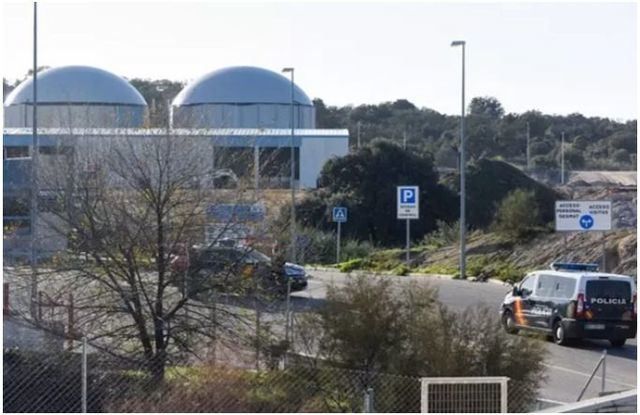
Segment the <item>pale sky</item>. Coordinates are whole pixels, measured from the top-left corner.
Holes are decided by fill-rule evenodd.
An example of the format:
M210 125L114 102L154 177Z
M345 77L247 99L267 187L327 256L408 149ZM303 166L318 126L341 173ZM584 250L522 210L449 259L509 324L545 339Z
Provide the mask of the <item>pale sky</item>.
M40 1L38 6L39 26L39 64L53 66L76 64L96 66L129 78L136 77L190 81L207 72L231 65L254 65L277 71L286 66L295 66L296 83L312 98L320 97L329 105L376 103L405 98L419 106L455 115L460 111L460 49L449 47L453 39L467 40L467 101L474 96L495 95L509 113L534 109L557 114L579 113L622 119L637 119L637 7L635 3L474 3L324 2L314 3L226 2L126 2L92 3ZM23 76L32 65L32 4L26 1L3 3L2 76L11 80Z

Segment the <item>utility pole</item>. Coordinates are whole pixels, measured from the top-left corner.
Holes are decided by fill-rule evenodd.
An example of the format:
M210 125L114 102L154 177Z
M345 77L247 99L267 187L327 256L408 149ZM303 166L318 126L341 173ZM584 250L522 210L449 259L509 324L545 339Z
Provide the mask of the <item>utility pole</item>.
M296 262L296 239L295 194L295 147L294 143L295 129L294 91L294 67L287 67L282 70L282 72L289 72L291 75L291 118L290 122L291 128L291 148L290 146L291 153L290 157L291 169L290 176L291 198L291 222L290 226L291 234L291 250L290 254L291 262Z
M361 147L361 123L359 120L357 123L357 148L360 149Z
M527 128L526 147L526 165L528 171L531 168L530 163L530 124L527 120L526 124Z
M465 147L464 131L465 111L465 53L466 41L453 41L451 47L462 46L462 81L460 131L460 217L459 221L460 225L460 276L462 279L466 278L466 225L465 221L466 215L466 205L465 172L466 168Z
M565 135L564 130L561 135L561 184L565 184L565 166L564 147L564 143Z
M33 51L33 73L32 132L31 179L31 207L30 211L31 255L31 290L30 311L32 318L36 319L38 314L36 304L37 302L38 288L37 263L38 259L38 236L37 231L39 186L38 179L39 145L37 127L37 2L34 2Z
M407 148L407 133L406 128L403 133L403 147L405 151Z

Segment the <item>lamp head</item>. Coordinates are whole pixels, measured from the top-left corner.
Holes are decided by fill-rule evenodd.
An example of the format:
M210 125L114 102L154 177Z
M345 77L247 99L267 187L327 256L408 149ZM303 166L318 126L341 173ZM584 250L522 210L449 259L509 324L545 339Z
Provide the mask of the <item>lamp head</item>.
M451 44L452 47L459 46L464 46L466 42L463 40L455 40L457 41L453 41Z
M294 68L292 67L286 67L282 69L282 71L283 73L292 72L294 71Z

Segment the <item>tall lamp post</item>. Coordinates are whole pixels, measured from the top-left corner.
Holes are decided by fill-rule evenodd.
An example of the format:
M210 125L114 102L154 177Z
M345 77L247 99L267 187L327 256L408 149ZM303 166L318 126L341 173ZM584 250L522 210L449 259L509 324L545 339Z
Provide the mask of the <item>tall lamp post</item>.
M291 250L290 254L291 262L296 262L296 232L295 199L295 148L294 144L295 126L294 89L294 67L286 67L282 69L282 73L290 73L291 85L291 95L290 104L291 108L290 123L291 127L290 158L291 169L290 174L291 200L291 222L290 226L291 232Z
M465 172L466 166L464 133L465 111L465 48L466 42L462 40L452 41L451 46L453 47L462 46L462 80L461 107L460 130L460 217L460 277L464 279L466 276L465 270L466 266L466 228L465 199L466 195L465 186Z
M39 145L37 127L37 27L37 2L34 2L33 16L34 20L33 31L33 71L32 134L31 173L31 198L30 215L31 253L31 288L30 311L32 318L36 319L38 315L36 305L38 293L38 278L37 273L38 251L38 236L37 231L38 209L38 197L39 193L38 178Z

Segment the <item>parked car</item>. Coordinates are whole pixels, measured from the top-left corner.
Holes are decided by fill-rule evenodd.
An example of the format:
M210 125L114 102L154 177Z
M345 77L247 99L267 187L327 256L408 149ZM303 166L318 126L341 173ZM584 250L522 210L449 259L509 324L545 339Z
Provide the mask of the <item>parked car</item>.
M196 247L190 255L191 261L189 269L190 283L207 284L221 288L238 283L253 281L259 281L263 287L267 287L280 293L286 292L288 281L291 280L291 291L297 291L305 289L308 284L308 274L303 266L287 262L279 269L274 268L271 258L259 251L245 246L214 246L205 248Z
M585 338L608 339L613 347L622 347L628 338L635 338L637 329L637 295L635 283L631 277L622 275L598 272L598 266L593 264L554 263L550 270L541 270L530 273L506 295L500 310L503 326L508 333L516 333L521 329L541 332L551 335L556 344L565 345L573 340Z

